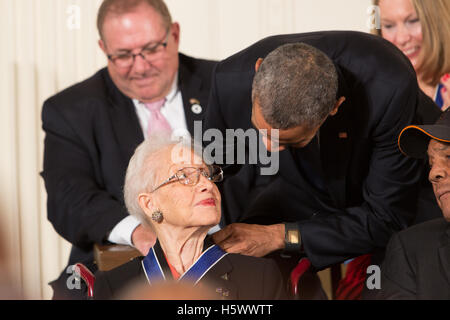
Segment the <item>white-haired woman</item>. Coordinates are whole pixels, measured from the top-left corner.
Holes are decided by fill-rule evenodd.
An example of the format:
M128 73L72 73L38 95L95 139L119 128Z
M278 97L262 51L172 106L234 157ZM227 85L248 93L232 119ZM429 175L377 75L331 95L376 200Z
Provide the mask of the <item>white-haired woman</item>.
M138 147L130 161L126 176L124 189L126 206L130 213L140 218L143 223L147 223L156 235L158 240L146 257L137 258L111 271L97 273L94 291L94 299L113 299L121 297L124 288L135 282L159 286L161 282L166 280L181 281L209 288L217 298L244 299L282 299L286 297L282 277L275 263L271 260L226 253L211 241L207 235L209 229L219 223L221 214L221 197L215 182L222 180L222 172L219 167L209 166L188 146L182 146L178 143L153 138L145 141Z

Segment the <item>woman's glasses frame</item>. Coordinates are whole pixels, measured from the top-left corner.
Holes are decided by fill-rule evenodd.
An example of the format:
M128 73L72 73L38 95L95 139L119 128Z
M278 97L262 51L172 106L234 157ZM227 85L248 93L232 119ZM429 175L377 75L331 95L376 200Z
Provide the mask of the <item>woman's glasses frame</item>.
M223 172L220 166L214 165L210 165L205 168L203 167L185 167L180 169L176 171L176 173L164 181L158 186L151 191L150 193L154 192L160 188L174 181L177 181L181 184L187 186L193 186L197 184L200 179L200 175L202 175L210 181L215 183L223 180Z

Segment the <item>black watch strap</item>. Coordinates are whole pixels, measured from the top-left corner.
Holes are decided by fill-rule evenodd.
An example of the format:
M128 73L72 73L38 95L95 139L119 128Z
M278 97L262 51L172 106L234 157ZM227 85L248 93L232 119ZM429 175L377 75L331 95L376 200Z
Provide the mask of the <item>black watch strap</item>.
M285 247L284 251L289 252L300 252L302 247L301 235L298 226L298 224L294 222L295 223L284 223L285 227Z

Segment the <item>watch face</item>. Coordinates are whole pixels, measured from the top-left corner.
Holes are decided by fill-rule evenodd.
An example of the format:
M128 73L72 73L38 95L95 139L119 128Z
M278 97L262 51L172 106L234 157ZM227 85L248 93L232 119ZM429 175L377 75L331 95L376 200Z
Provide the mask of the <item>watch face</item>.
M288 230L287 235L287 241L288 243L297 244L299 243L299 232L296 230Z

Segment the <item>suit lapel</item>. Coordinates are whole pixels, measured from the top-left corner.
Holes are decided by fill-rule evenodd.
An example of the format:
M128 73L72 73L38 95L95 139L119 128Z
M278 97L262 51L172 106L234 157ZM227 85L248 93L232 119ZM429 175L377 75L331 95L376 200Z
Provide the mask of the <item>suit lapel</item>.
M346 97L345 101L340 107L336 115L329 117L320 129L320 148L322 167L325 177L328 190L335 203L338 208L346 208L346 177L348 173L348 169L351 153L352 132L351 115L353 111L352 105L348 95L349 89L343 73L337 65L336 70L338 74L338 90L337 97Z
M320 153L322 168L324 175L326 187L337 208L346 208L346 177L351 154L351 136L348 113L349 106L343 105L341 111L336 115L327 119L320 129ZM297 165L293 154L294 150L285 150L280 152L280 173L285 180L295 185L301 184L304 180L298 170L293 170Z
M178 83L182 96L183 103L188 130L194 137L194 121L201 121L205 112L208 98L208 91L202 90L203 85L201 78L194 74L190 69L186 60L186 57L180 55L179 76Z
M335 116L329 117L320 130L320 149L322 168L325 175L326 183L329 192L338 208L346 208L346 178L351 152L351 139L349 111L351 108L348 102L344 102L339 111Z
M440 261L442 265L444 272L446 278L449 286L450 286L450 222L440 240L439 255Z
M116 141L117 141L125 162L127 165L136 148L144 139L143 133L132 100L121 93L112 81L108 73L107 69L105 69L105 80L108 90L108 95L110 106L109 111L112 127L113 127Z

